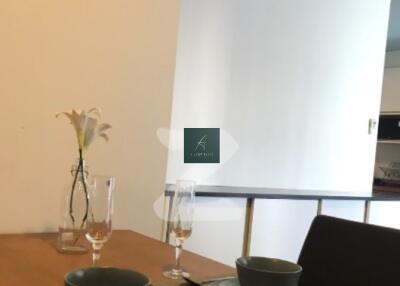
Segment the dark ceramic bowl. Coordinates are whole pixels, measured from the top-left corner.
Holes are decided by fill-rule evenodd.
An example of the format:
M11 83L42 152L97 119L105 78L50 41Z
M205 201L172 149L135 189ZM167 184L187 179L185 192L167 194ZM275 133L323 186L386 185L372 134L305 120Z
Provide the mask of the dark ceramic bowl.
M242 257L236 260L236 264L239 281L241 286L256 286L260 285L277 286L297 286L302 270L301 266L287 261L277 259L262 257Z
M74 270L66 274L64 280L66 286L146 286L150 285L149 279L144 275L140 273L128 270L109 267L91 267L89 268L85 268Z

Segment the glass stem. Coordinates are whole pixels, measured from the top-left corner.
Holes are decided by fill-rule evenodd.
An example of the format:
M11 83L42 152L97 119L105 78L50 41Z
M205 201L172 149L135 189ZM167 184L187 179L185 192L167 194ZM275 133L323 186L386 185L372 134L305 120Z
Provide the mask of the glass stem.
M182 271L181 266L181 259L183 248L183 240L179 239L176 239L176 247L175 245L176 251L175 256L176 260L175 269L176 271L180 272Z
M104 244L98 243L93 243L92 245L93 249L92 256L92 266L97 266L100 259L100 251L103 245Z

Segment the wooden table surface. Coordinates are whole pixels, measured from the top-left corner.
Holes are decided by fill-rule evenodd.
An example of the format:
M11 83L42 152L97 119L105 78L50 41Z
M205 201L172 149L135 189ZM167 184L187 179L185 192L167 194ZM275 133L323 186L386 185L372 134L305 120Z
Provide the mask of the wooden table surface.
M55 248L56 234L12 234L10 235L0 235L0 285L15 286L62 286L64 274L73 269L90 266L92 256L88 253L81 255L67 255L58 253ZM125 268L135 270L146 274L156 286L173 285L185 285L185 283L172 281L163 277L161 273L166 266L172 264L174 260L174 247L131 231L113 231L111 239L105 244L99 265ZM212 276L227 275L235 273L235 269L195 254L185 251L183 255L183 266L191 273L196 276Z

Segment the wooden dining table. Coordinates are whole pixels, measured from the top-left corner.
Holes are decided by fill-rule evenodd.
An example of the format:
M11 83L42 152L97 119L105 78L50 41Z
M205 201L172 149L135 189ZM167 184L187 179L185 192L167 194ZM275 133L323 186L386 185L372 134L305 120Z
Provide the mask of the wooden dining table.
M91 253L76 255L61 254L56 249L57 234L51 233L47 234L10 234L0 235L0 285L15 286L64 286L64 275L74 269L91 266ZM113 232L111 238L105 245L101 253L100 265L129 269L143 273L151 279L152 285L159 286L188 285L183 281L175 281L163 277L161 272L174 263L174 247L165 243L128 230L118 230ZM215 277L235 274L236 269L188 251L184 251L182 261L186 270L196 277Z

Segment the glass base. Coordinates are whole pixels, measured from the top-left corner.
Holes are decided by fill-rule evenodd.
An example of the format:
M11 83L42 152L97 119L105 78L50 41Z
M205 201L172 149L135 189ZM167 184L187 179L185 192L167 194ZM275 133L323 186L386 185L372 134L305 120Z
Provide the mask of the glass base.
M165 271L163 272L163 276L167 278L177 280L177 279L188 278L190 277L190 274L187 272L183 270L170 269L172 270Z
M87 248L84 246L78 245L74 245L76 246L58 246L57 249L60 253L65 254L84 254L88 252L88 248Z
M60 253L67 254L80 254L87 253L89 249L88 242L86 241L84 233L82 229L74 229L70 228L70 229L59 228L58 240L57 249Z

